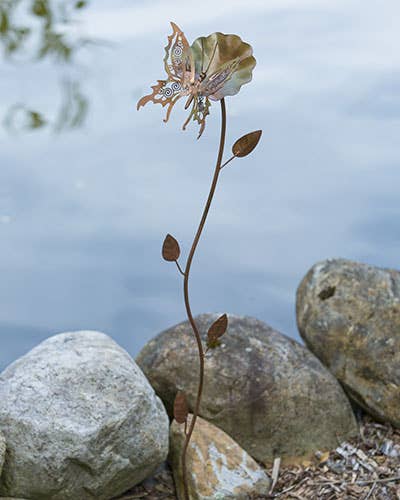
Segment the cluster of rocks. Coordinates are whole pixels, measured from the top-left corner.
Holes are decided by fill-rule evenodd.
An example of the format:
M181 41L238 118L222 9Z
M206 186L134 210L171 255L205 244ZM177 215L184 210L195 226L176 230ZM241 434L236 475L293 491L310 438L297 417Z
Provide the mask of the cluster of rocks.
M207 353L203 396L200 414L188 449L187 464L191 499L248 498L252 495L267 495L272 482L258 462L269 465L278 457L285 463L292 463L330 449L358 434L358 428L351 401L377 418L400 428L400 273L337 258L316 264L303 279L297 291L297 323L306 347L253 318L228 315L228 329L219 347ZM135 361L107 335L90 331L66 333L51 337L8 367L0 376L0 496L30 499L111 499L151 476L168 457L174 474L178 498L183 498L180 456L184 440L184 428L172 419L173 402L177 391L186 391L190 409L194 408L198 379L198 354L189 323L184 322L161 333L145 346ZM204 340L209 327L218 318L219 314L202 314L195 319Z

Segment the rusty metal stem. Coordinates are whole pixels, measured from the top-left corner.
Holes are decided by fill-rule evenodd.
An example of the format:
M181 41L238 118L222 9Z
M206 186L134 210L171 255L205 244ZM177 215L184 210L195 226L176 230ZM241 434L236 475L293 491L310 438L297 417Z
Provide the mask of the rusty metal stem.
M185 269L184 278L184 298L187 315L195 336L198 348L200 367L198 389L195 406L187 435L186 436L182 454L182 466L183 480L185 500L189 500L189 496L187 480L186 459L187 450L194 428L199 411L204 381L204 365L205 357L201 337L191 311L189 299L189 278L192 261L203 229L205 224L217 184L221 166L225 142L226 124L226 110L224 98L220 99L221 107L221 129L219 149L216 165L212 182L206 204L194 239L190 250Z

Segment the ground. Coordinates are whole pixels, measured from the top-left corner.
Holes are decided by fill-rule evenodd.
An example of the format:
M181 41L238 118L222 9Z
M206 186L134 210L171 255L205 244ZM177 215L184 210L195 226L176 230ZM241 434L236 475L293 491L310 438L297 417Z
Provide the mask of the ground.
M345 443L339 443L336 449L326 453L317 452L313 460L304 463L300 466L279 467L276 461L274 473L271 467L267 471L275 480L272 492L262 497L258 496L248 500L256 500L277 498L281 499L344 500L358 499L367 500L400 500L400 429L395 429L388 424L381 424L365 415L361 417L359 438ZM119 497L118 500L177 500L171 472L167 465L163 465L152 478L148 479L125 494Z

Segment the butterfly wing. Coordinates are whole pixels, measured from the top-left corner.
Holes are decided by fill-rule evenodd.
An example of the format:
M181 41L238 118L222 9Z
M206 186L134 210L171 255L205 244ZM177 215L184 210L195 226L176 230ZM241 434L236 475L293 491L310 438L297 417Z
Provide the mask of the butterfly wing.
M158 80L157 84L151 87L154 91L152 93L143 97L138 101L137 106L138 110L148 102L150 101L156 104L159 103L164 107L168 105L167 113L165 119L164 117L164 122L167 122L173 107L179 98L183 96L182 87L180 83L176 81L166 80Z
M206 118L209 114L209 108L211 105L211 103L207 96L204 98L196 96L193 101L193 105L190 113L187 119L183 125L183 130L185 130L187 125L191 119L198 122L200 126L199 133L197 139L200 138L204 130L206 123Z
M168 105L168 109L164 122L167 122L173 107L179 98L186 94L185 90L183 86L186 73L189 70L192 78L192 72L194 77L194 66L192 52L184 34L176 24L171 22L173 33L168 38L168 43L165 49L164 65L168 76L167 80L158 80L156 85L152 86L153 92L143 97L138 101L137 106L138 110L150 101L154 103L160 103L163 107Z
M185 76L185 72L191 72L191 81L194 81L194 74L195 70L192 51L184 34L175 23L171 22L173 33L168 38L168 43L165 49L166 54L164 58L164 66L169 78L174 81L179 81L182 85Z
M199 92L201 95L213 97L213 94L216 94L229 81L239 65L240 61L240 57L238 57L226 63L215 72L210 75L207 75L204 80L200 83Z

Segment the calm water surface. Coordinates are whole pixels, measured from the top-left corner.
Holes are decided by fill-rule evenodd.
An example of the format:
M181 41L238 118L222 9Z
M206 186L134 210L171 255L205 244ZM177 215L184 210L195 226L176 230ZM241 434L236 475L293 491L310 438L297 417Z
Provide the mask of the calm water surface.
M34 1L21 0L14 19L17 26L31 27L22 44L7 55L4 50L18 31L1 37L0 90L0 369L53 333L81 329L97 329L109 334L134 355L146 341L163 329L185 318L180 278L174 265L161 261L160 247L167 231L178 239L186 256L209 186L217 150L220 117L218 102L212 106L205 133L198 142L195 123L180 131L187 114L178 103L168 124L162 122L166 110L150 104L137 113L135 104L163 74L163 59L170 19L181 26L189 40L218 31L237 34L252 44L257 62L252 83L243 87L238 95L227 99L228 123L227 148L246 131L263 128L262 142L251 157L233 162L223 171L211 214L192 269L192 304L194 312L219 311L254 316L297 339L294 308L296 286L313 262L329 257L346 257L382 266L399 267L400 231L400 172L399 149L400 115L400 5L398 0L371 1L337 0L202 1L201 6L188 1L97 1L75 8L73 2L47 2L57 17L32 9ZM46 49L46 33L61 33L68 50L61 44ZM0 9L10 4L0 0Z

